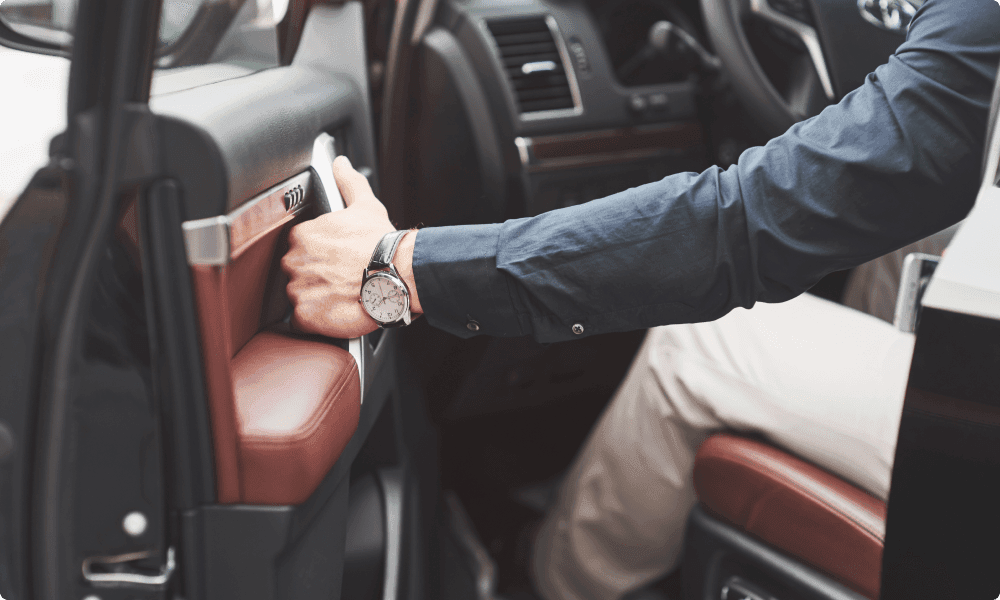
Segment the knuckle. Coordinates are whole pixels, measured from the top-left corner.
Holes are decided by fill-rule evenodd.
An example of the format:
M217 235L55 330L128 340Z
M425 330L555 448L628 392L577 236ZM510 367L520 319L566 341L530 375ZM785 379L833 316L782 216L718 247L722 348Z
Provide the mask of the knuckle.
M286 295L296 311L298 311L300 306L300 294L299 287L293 282L289 282L286 287Z

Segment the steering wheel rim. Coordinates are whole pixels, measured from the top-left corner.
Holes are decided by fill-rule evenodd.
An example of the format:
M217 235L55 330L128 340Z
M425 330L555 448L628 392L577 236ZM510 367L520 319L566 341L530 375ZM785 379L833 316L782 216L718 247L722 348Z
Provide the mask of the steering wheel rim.
M835 99L833 87L816 31L813 27L773 10L766 0L701 0L707 31L718 55L725 66L733 87L749 112L758 120L765 131L772 135L779 135L795 123L812 115L804 110L801 102L791 102L779 92L766 74L751 46L744 27L747 18L753 15L792 32L806 45L815 73L813 78L799 80L796 84L800 89L798 98L808 97L807 86L821 86L828 102Z
M886 1L800 0L801 3L781 1L783 11L776 10L777 0L701 0L708 35L727 71L734 89L746 108L769 135L779 135L795 123L816 114L862 83L867 74L886 61L905 38L906 29L923 0L890 0ZM751 20L756 20L782 30L798 40L805 51L793 66L790 83L782 94L775 86L765 72L751 45L745 26Z

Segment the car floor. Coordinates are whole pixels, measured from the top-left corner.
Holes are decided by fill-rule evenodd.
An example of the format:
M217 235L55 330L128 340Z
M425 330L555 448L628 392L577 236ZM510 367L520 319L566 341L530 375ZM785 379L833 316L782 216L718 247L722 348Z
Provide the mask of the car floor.
M542 600L531 584L529 565L533 540L548 508L554 503L564 476L576 453L609 400L606 389L596 393L538 408L500 413L453 423L441 423L442 439L442 482L447 504L449 493L459 503L478 546L488 555L491 563L494 594L478 593L477 598L503 600ZM636 600L680 600L680 576L674 574L644 591ZM464 563L473 564L475 559L466 557ZM466 555L476 553L466 548Z

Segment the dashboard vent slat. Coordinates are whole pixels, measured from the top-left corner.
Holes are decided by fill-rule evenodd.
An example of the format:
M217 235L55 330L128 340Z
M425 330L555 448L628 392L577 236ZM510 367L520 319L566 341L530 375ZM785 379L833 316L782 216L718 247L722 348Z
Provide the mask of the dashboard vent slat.
M503 59L505 67L516 69L520 73L523 65L526 62L523 56L515 56ZM558 53L539 53L532 56L532 61L541 61L550 60L558 63L560 60Z
M566 109L573 109L575 105L569 82L556 41L544 17L488 20L487 26L499 49L502 62L512 87L521 113Z

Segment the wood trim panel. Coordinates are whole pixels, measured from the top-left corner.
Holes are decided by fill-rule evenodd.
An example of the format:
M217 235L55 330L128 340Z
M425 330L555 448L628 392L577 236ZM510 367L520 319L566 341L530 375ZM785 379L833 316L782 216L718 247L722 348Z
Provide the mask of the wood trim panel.
M697 121L653 126L603 130L576 134L544 136L529 138L520 138L516 140L524 166L529 172L593 166L601 164L611 164L661 156L666 156L695 149L704 144L704 136L700 125Z

